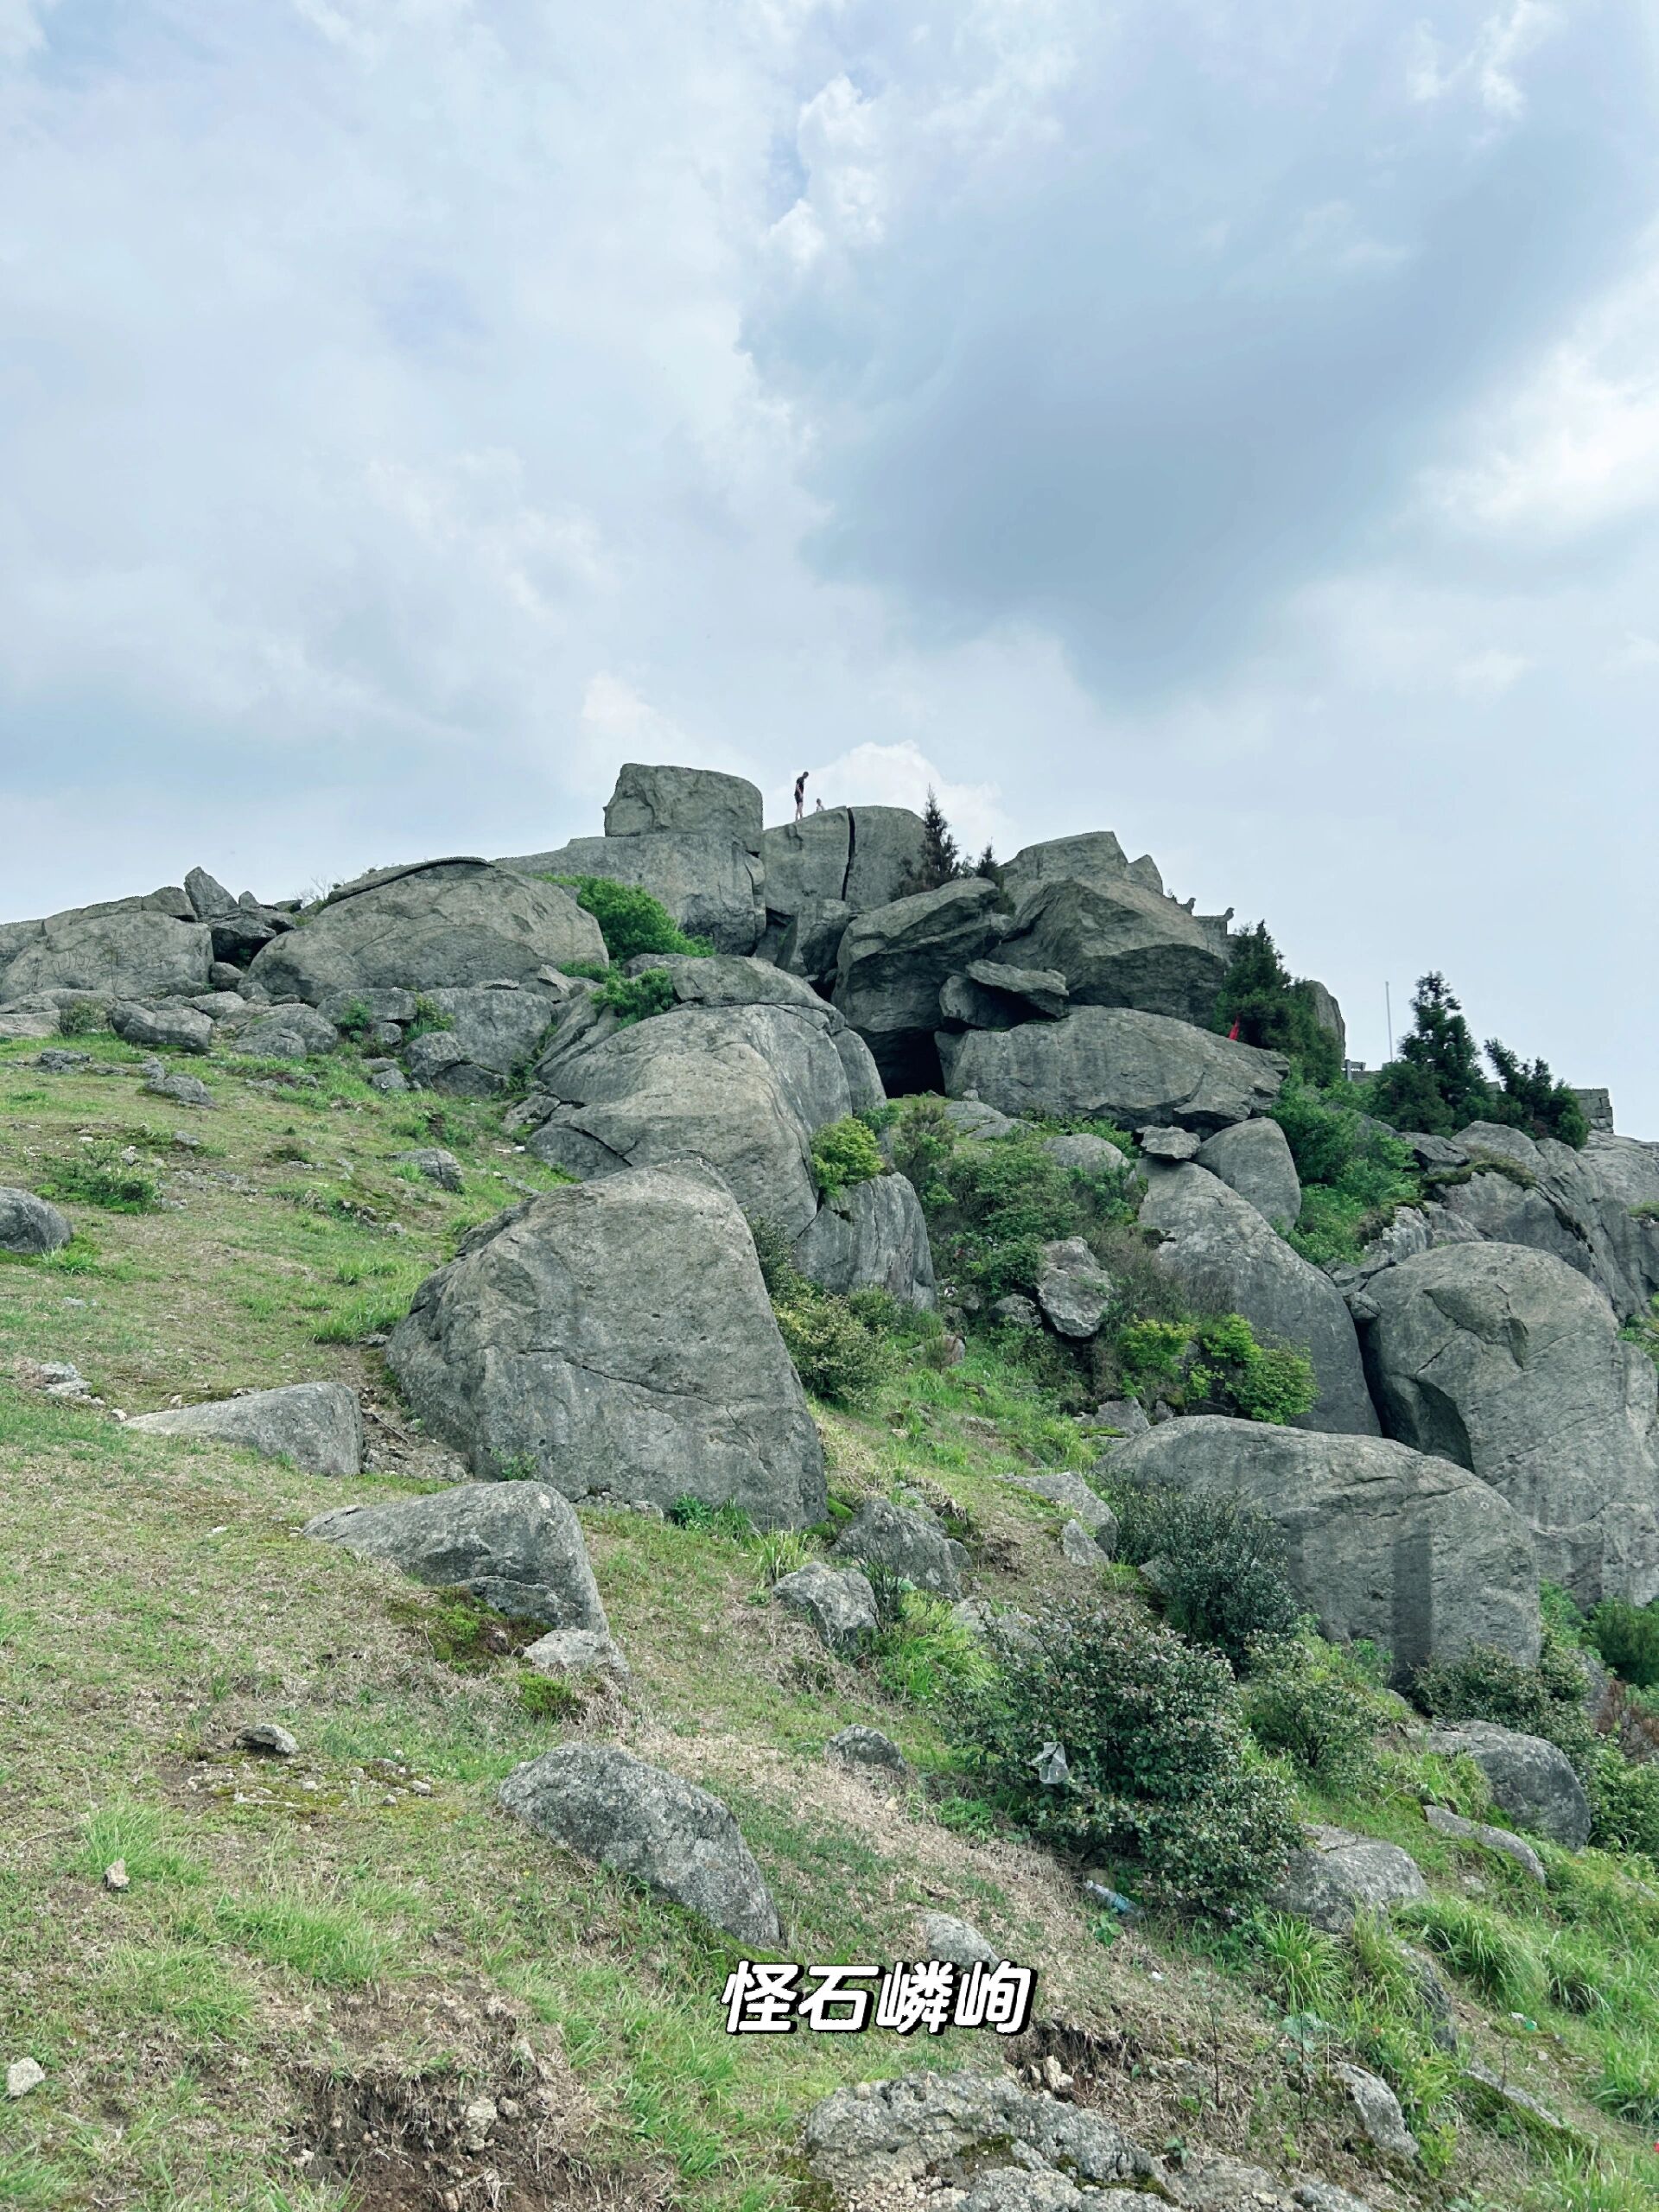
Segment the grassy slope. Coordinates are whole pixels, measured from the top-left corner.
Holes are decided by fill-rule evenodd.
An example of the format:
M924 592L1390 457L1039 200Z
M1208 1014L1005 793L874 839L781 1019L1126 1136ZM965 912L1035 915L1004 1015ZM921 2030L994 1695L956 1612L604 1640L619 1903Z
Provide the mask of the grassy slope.
M1060 1869L959 1806L887 1802L823 1763L824 1739L854 1719L887 1728L927 1772L944 1759L925 1710L887 1697L874 1675L833 1663L762 1599L753 1548L627 1516L585 1516L598 1579L634 1680L559 1719L532 1710L511 1656L470 1669L448 1664L442 1602L296 1532L324 1505L404 1494L436 1471L358 1338L393 1318L459 1230L545 1177L504 1138L489 1109L381 1097L336 1070L315 1090L268 1088L213 1065L218 1109L193 1115L141 1093L133 1075L43 1076L23 1045L0 1048L0 1180L40 1188L89 1135L135 1148L175 1205L147 1215L70 1208L85 1237L54 1262L0 1267L0 2061L31 2051L48 2070L45 2087L0 2112L0 2204L315 2207L350 2199L306 2177L319 2075L445 2069L501 2088L492 2007L556 2028L576 2077L559 2132L630 2196L753 2209L794 2201L793 2134L801 2109L837 2082L917 2063L990 2057L970 2037L924 2050L882 2037L727 2039L718 2002L730 1952L698 1924L563 1858L494 1810L493 1785L516 1763L574 1732L613 1733L726 1796L773 1885L797 1958L915 1955L921 1909L958 1910L1043 1969L1041 2009L1090 2031L1107 2097L1156 2141L1181 2134L1322 2172L1389 2202L1327 2097L1291 2086L1276 2005L1234 1966L1156 1927L1108 1942ZM863 1420L823 1415L836 1488L942 1484L989 1541L993 1595L1079 1575L1058 1557L1056 1516L995 1480L1043 1452L1061 1465L1076 1441L1007 1376L976 1358L951 1374L912 1373ZM46 1399L17 1362L73 1359L112 1409L327 1375L365 1388L377 1472L334 1484L230 1451L124 1433L110 1410ZM1550 2169L1544 2152L1468 2121L1421 2201L1515 2203ZM1491 2060L1522 2078L1541 2042L1471 1992L1462 2018ZM1575 2092L1567 2016L1548 2019L1564 2041L1533 2076L1593 2139L1620 2133ZM467 1187L454 1197L403 1179L391 1155L435 1135L461 1154ZM1469 1869L1402 1808L1363 1817L1401 1834L1454 1897ZM301 1758L275 1769L234 1748L253 1719L279 1719L300 1738ZM132 1887L112 1896L99 1876L121 1856ZM1489 1904L1510 1901L1501 1877L1481 1864ZM99 1058L130 1066L138 1056L98 1039ZM176 1149L183 1126L211 1149Z

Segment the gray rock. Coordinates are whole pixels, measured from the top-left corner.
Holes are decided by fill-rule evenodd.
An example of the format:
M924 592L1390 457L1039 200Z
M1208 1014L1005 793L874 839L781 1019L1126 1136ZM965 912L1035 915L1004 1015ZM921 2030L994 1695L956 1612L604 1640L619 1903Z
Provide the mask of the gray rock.
M543 966L603 963L607 954L598 926L566 891L476 859L454 859L382 873L335 892L305 927L275 940L255 957L250 976L276 995L295 995L315 1005L330 990L395 988L422 993L511 978L531 982Z
M828 1649L845 1656L855 1653L876 1632L879 1625L873 1591L867 1577L855 1568L836 1568L815 1560L775 1582L772 1596L788 1611L806 1620Z
M668 833L716 836L729 839L757 855L760 850L763 825L762 798L758 787L737 776L711 770L630 763L623 765L603 817L607 838Z
M243 971L233 963L215 958L209 965L208 981L210 988L219 992L237 990L243 979Z
M962 1576L969 1563L965 1548L948 1536L932 1514L880 1497L867 1498L832 1548L832 1558L863 1567L879 1567L912 1583L917 1589L954 1600L962 1595Z
M416 1087L436 1090L448 1096L488 1096L499 1094L506 1088L506 1077L499 1070L476 1062L459 1038L447 1030L423 1033L409 1045L406 1054L410 1078Z
M988 880L958 880L860 915L849 927L840 944L834 996L836 1006L866 1040L889 1088L929 1086L938 1065L933 1037L939 1022L939 990L950 975L989 948L998 934L1000 893Z
M1061 1532L1061 1548L1065 1556L1071 1564L1096 1570L1102 1563L1102 1553L1094 1537L1081 1521L1072 1518L1065 1522Z
M177 1104L199 1109L212 1109L217 1102L208 1086L195 1076L169 1071L158 1060L145 1064L141 1090L146 1094L164 1097Z
M931 1310L938 1302L926 1221L915 1192L906 1179L895 1173L874 1178L849 1189L834 1201L825 1200L794 1247L794 1262L804 1275L839 1295L868 1287L882 1288L901 1303Z
M58 1208L31 1192L16 1187L0 1186L0 1251L27 1256L47 1255L69 1243L74 1233L71 1223Z
M1114 1295L1114 1285L1082 1239L1053 1240L1042 1247L1042 1265L1034 1287L1036 1301L1049 1323L1058 1333L1072 1340L1084 1341L1097 1334Z
M1564 2132L1566 2124L1541 2101L1517 2086L1507 2082L1479 2062L1471 2061L1464 2069L1464 2082L1484 2093L1484 2098L1501 2111L1504 2109L1524 2122L1542 2127L1548 2133Z
M1089 1133L1065 1134L1052 1135L1039 1141L1039 1147L1065 1169L1096 1179L1122 1182L1135 1174L1135 1163L1123 1150L1106 1139Z
M1535 1851L1522 1838L1506 1829L1470 1821L1440 1806L1431 1804L1424 1806L1425 1821L1437 1833L1452 1839L1472 1842L1512 1860L1538 1887L1548 1887L1547 1870Z
M417 1011L416 993L399 988L345 988L327 991L317 1002L317 1011L339 1028L353 1022L407 1024L415 1020Z
M551 1630L520 1652L521 1662L531 1670L558 1681L593 1674L607 1675L623 1681L628 1678L632 1670L607 1630L571 1628Z
M424 1179L449 1192L458 1192L464 1187L461 1164L454 1154L442 1147L430 1147L403 1151L394 1155L394 1164L405 1165L414 1169Z
M832 979L835 974L841 941L856 911L849 902L836 899L810 899L785 925L777 953L777 964L786 972L815 981Z
M1111 891L1132 879L1130 864L1117 837L1109 830L1082 833L1022 848L1003 868L1004 886L1014 900L1022 902L1040 887L1054 882L1074 882L1095 890Z
M1001 1963L1004 1955L970 1923L952 1915L930 1910L921 1915L921 1959L947 1961L966 1970L976 1964L993 1966Z
M1118 1520L1112 1509L1080 1474L1067 1471L1024 1476L1006 1476L1002 1479L1008 1484L1041 1497L1069 1515L1108 1553L1115 1547Z
M359 1556L383 1561L429 1587L461 1588L504 1615L543 1623L552 1629L578 1629L608 1637L609 1631L575 1514L559 1491L537 1482L474 1483L383 1504L348 1506L320 1515L306 1524L305 1535L340 1546Z
M1314 1826L1309 1846L1294 1853L1283 1879L1268 1901L1274 1910L1304 1918L1330 1933L1346 1934L1361 1911L1384 1916L1394 1904L1427 1897L1429 1890L1415 1861L1401 1847L1332 1827Z
M204 1014L187 1006L171 1005L151 1007L122 1000L112 1007L109 1026L126 1042L143 1047L162 1047L205 1055L211 1048L214 1023Z
M994 1301L990 1310L994 1319L1005 1324L1023 1328L1041 1328L1042 1316L1034 1300L1019 1293L1010 1293Z
M1141 1227L1161 1234L1155 1262L1199 1309L1243 1313L1261 1341L1302 1349L1313 1361L1317 1392L1314 1406L1296 1426L1363 1435L1376 1435L1380 1427L1367 1386L1354 1324L1342 1294L1327 1275L1301 1258L1271 1229L1255 1207L1201 1166L1187 1164L1154 1173L1141 1212Z
M1020 1133L1020 1123L976 1098L950 1100L944 1109L945 1117L958 1138L973 1141L988 1141ZM1057 1137L1050 1141L1057 1143L1064 1141Z
M314 1007L303 1003L283 1005L240 1030L231 1048L239 1055L268 1058L298 1059L333 1052L340 1043L339 1031Z
M1129 880L1093 887L1064 879L1040 885L1020 900L1013 929L998 956L1014 966L1058 970L1064 976L1073 1004L1136 1008L1200 1026L1209 1020L1230 962L1196 918L1172 900Z
M499 1800L509 1812L580 1857L603 1865L701 1916L744 1944L771 1945L781 1938L779 1919L763 1878L729 1810L709 1793L613 1745L582 1743L561 1745L514 1770L500 1787Z
M22 2098L43 2084L47 2078L45 2069L31 2056L25 2056L8 2065L6 2080L8 2098L15 2101Z
M500 864L536 878L595 876L639 887L658 899L683 931L710 940L718 952L743 955L753 952L763 931L766 911L761 897L762 864L743 844L725 835L698 832L578 838L553 851L518 857Z
M38 921L14 925L0 933L0 1005L54 989L104 993L126 1001L190 996L206 988L213 952L210 932L194 921L182 921L151 906L118 906L73 910Z
M1514 1820L1569 1849L1580 1849L1588 1840L1592 1824L1592 1811L1583 1787L1565 1754L1546 1740L1483 1721L1462 1720L1435 1726L1429 1738L1430 1751L1442 1757L1468 1756L1482 1769L1497 1806Z
M313 1381L135 1416L125 1424L129 1429L177 1436L215 1439L251 1450L261 1456L286 1459L309 1472L327 1476L355 1475L361 1471L363 1450L362 1417L357 1391L341 1383Z
M85 1052L60 1049L48 1049L39 1055L34 1064L45 1071L52 1073L74 1073L91 1065L92 1056Z
M383 1094L394 1095L406 1092L410 1087L402 1071L395 1067L385 1067L372 1071L368 1078L371 1088Z
M298 1755L299 1743L289 1731L276 1723L266 1721L253 1724L241 1731L236 1740L238 1747L282 1758L290 1758Z
M1337 2080L1342 2084L1364 2135L1373 2146L1386 2156L1404 2160L1415 2159L1420 2154L1420 2145L1406 2126L1403 2113L1392 2090L1377 2076L1357 2066L1338 2062L1332 2069Z
M1155 1125L1142 1131L1139 1137L1140 1148L1147 1158L1159 1161L1178 1164L1193 1159L1200 1149L1201 1141L1197 1134L1188 1129Z
M1197 1155L1198 1162L1256 1209L1270 1224L1282 1230L1295 1226L1302 1204L1300 1182L1284 1132L1276 1122L1262 1116L1222 1130L1205 1141Z
M1005 1033L975 1032L940 1046L948 1091L957 1097L971 1094L1007 1114L1046 1113L1070 1118L1105 1119L1128 1128L1166 1122L1208 1132L1266 1110L1279 1093L1287 1064L1282 1058L1155 1014L1092 1005L1076 1007L1059 1021L1026 1024Z
M1382 1440L1308 1432L1248 1421L1193 1416L1161 1424L1113 1449L1103 1462L1115 1480L1165 1484L1208 1497L1242 1496L1273 1517L1286 1539L1291 1584L1332 1642L1370 1638L1391 1652L1400 1681L1430 1657L1452 1658L1477 1643L1494 1644L1526 1665L1535 1662L1541 1642L1535 1573L1523 1522L1495 1491L1452 1465Z
M1036 2167L1064 2171L1076 2183L1098 2186L1147 2178L1153 2170L1147 2155L1103 2113L1024 2090L1007 2074L940 2074L925 2070L838 2089L810 2110L804 2131L804 2154L811 2176L843 2196L861 2202L964 2159L981 2165L987 2152L1007 2153L1014 2145L1036 2154ZM1033 2171L1029 2159L1016 2162Z
M925 834L920 817L903 808L836 807L766 830L761 840L767 911L785 919L797 915L812 900L843 902L857 911L885 906L905 896L917 880L923 861Z
M206 922L236 913L238 910L235 896L206 870L198 867L187 873L183 888L195 918Z
M811 1526L827 1509L822 1448L765 1291L748 1228L724 1182L698 1162L626 1172L523 1202L464 1240L458 1258L425 1281L385 1355L413 1410L482 1477L516 1461L572 1498L604 1496L668 1508L683 1496L741 1506L761 1526Z
M1147 1433L1151 1425L1146 1412L1138 1401L1132 1398L1103 1401L1097 1407L1090 1426L1096 1428L1114 1431L1123 1436L1134 1437Z
M506 1077L529 1058L539 1045L559 1004L557 995L541 984L498 982L461 988L435 987L424 996L450 1022L448 1031L432 1033L447 1035L462 1049L468 1062Z
M59 1017L55 1012L13 1011L0 1013L0 1042L41 1038L59 1033Z
M1058 969L1026 969L982 958L969 961L964 972L949 976L939 990L939 1014L945 1024L1004 1030L1032 1019L1054 1019L1065 1013L1070 999L1065 980Z
M1608 1302L1580 1275L1548 1255L1510 1245L1474 1244L1430 1250L1374 1275L1367 1287L1366 1357L1389 1433L1470 1469L1512 1503L1533 1530L1540 1571L1588 1606L1608 1596L1643 1603L1659 1592L1659 1467L1655 1369L1637 1346L1623 1342Z
M853 1724L830 1738L825 1746L825 1756L836 1764L864 1772L891 1783L907 1783L914 1773L897 1743L880 1731L861 1724Z

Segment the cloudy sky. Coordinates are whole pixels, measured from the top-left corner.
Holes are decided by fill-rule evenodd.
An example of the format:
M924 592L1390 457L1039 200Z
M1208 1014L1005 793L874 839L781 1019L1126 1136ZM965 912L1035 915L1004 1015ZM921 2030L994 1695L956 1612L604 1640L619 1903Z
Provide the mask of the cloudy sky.
M520 851L590 830L621 759L679 759L752 774L778 816L800 766L827 799L918 801L931 780L973 845L1109 826L1204 909L1267 916L1292 964L1338 990L1361 1055L1382 1057L1384 988L1443 967L1484 1034L1613 1088L1623 1128L1659 1137L1655 841L1659 721L1659 29L1618 0L636 0L624 8L524 0L0 0L0 919L176 880L193 862L272 896L429 851Z

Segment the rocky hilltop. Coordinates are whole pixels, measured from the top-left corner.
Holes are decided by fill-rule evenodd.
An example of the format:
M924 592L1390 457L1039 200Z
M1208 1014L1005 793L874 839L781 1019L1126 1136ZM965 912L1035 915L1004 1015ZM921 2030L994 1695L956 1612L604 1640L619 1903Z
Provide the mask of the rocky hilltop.
M940 870L935 825L902 809L841 807L768 830L753 786L711 771L626 766L598 834L540 853L379 867L310 904L233 893L200 868L181 887L0 926L0 1075L18 1074L0 1211L1 1285L96 1279L111 1223L276 1197L342 1236L339 1281L385 1280L396 1293L310 1341L350 1348L350 1366L315 1374L240 1354L239 1387L170 1371L165 1404L136 1368L114 1399L23 1329L16 1383L142 1455L184 1449L289 1472L310 1575L336 1592L437 1591L502 1679L533 1684L539 1747L489 1721L479 1817L597 1882L670 1904L750 1959L784 1958L804 1911L782 1895L758 1770L823 1707L836 1784L943 1836L936 1811L1065 1887L1067 1936L1033 1907L1032 1940L1099 1948L1072 2000L1016 2039L1021 2079L988 2066L829 2094L785 2152L836 2199L1007 2209L1146 2202L1346 2208L1433 2200L1434 2173L1482 2174L1477 2113L1543 2172L1567 2124L1491 2070L1420 1941L1462 1973L1479 1948L1424 1877L1500 1860L1525 1913L1580 1893L1582 1851L1659 1850L1642 1687L1659 1675L1658 1147L1592 1126L1535 1071L1531 1120L1484 1077L1460 1125L1414 1129L1342 1080L1343 1019L1329 990L1303 980L1280 1045L1244 1041L1226 996L1265 940L1181 903L1106 830L1049 841L972 874ZM1325 2175L1291 2175L1220 2095L1183 2156L1122 2099L1154 2030L1108 1988L1121 1926L1165 1912L1230 1927L1284 2017L1351 2011L1281 2051L1268 2101L1323 2099ZM635 1546L684 1539L756 1548L768 1654L784 1638L789 1718L745 1716L742 1755L677 1758L666 1645ZM507 2204L556 2201L480 2162L511 2097L429 2138L430 2190L365 2202L459 2204L487 2170ZM1020 1948L1007 1910L1000 1942L935 1911L926 1956L989 1967ZM305 1116L359 1132L333 1185L270 1181L272 1165L318 1163ZM340 2139L299 2127L314 2179L343 2189L359 2177ZM237 1742L240 1758L298 1750L293 1713ZM1397 2040L1364 2025L1368 1974L1393 1992ZM750 1650L754 1621L729 1611L695 1631ZM1400 1847L1400 1804L1434 1815L1421 1850ZM58 1150L29 1141L32 1111L65 1116ZM246 1159L204 1173L246 1122ZM875 1718L920 1735L924 1770ZM213 1252L264 1250L220 1223ZM1589 2087L1586 2110L1649 2114ZM641 2202L670 2184L628 2167ZM318 1510L318 1481L358 1486ZM1179 1675L1185 1719L1158 1704Z

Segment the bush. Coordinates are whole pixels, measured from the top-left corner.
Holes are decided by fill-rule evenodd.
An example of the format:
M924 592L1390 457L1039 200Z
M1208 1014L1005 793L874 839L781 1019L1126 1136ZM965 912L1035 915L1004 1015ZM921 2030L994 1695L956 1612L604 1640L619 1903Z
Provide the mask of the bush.
M119 1148L112 1142L103 1141L84 1145L50 1168L42 1183L43 1194L52 1198L99 1206L108 1211L137 1214L158 1211L161 1202L159 1185L141 1166L123 1160Z
M414 1018L404 1028L404 1041L407 1044L423 1035L449 1032L454 1027L453 1017L423 993L416 995Z
M670 970L652 968L633 977L613 974L594 994L594 1005L617 1016L620 1026L629 1026L671 1010L677 1003L673 978Z
M1213 1027L1224 1034L1236 1022L1240 1042L1283 1052L1309 1080L1320 1084L1334 1084L1342 1077L1341 1054L1336 1038L1318 1023L1310 985L1290 979L1263 920L1236 937L1230 969L1217 1001Z
M92 999L75 999L60 1006L57 1015L57 1028L60 1036L70 1037L95 1033L106 1027L106 1014L100 1002Z
M874 1651L878 1677L888 1695L925 1705L947 1696L961 1688L984 1684L992 1677L993 1667L978 1637L955 1618L950 1603L902 1585L892 1604L878 1592L878 1617L882 1624Z
M810 1140L810 1156L815 1183L822 1197L833 1203L844 1191L882 1174L885 1164L877 1141L863 1121L849 1116L818 1129Z
M1555 1080L1541 1058L1528 1064L1494 1038L1486 1041L1484 1050L1497 1072L1500 1084L1485 1117L1520 1128L1535 1138L1551 1137L1578 1150L1587 1142L1590 1127L1574 1092L1563 1082Z
M1236 1669L1243 1672L1255 1639L1290 1636L1298 1624L1300 1609L1285 1573L1286 1546L1276 1527L1262 1510L1236 1497L1206 1498L1171 1488L1133 1487L1118 1496L1118 1554L1135 1566L1154 1566L1151 1579L1167 1622L1183 1635L1220 1649Z
M1113 1347L1121 1389L1146 1402L1160 1395L1179 1405L1212 1398L1237 1416L1281 1425L1309 1410L1317 1395L1313 1365L1306 1355L1290 1348L1262 1346L1244 1316L1231 1314L1204 1319L1140 1317L1121 1327Z
M594 876L551 876L545 878L572 892L580 906L593 916L599 926L611 962L620 965L639 954L707 957L713 951L709 942L685 935L660 901L643 888Z
M373 1027L375 1019L371 1008L361 998L352 1000L335 1018L335 1025L344 1037L359 1041ZM445 1017L439 1017L438 1021L429 1023L429 1027L439 1027ZM418 1016L420 1002L417 999L416 1006Z
M1413 1677L1412 1694L1417 1703L1433 1718L1451 1721L1466 1719L1483 1719L1554 1743L1583 1774L1589 1770L1595 1738L1592 1725L1584 1708L1585 1681L1573 1654L1547 1632L1538 1666L1530 1668L1494 1646L1476 1644L1457 1659L1425 1665Z
M1041 1246L1051 1240L1090 1236L1104 1224L1128 1218L1128 1208L1115 1191L1063 1166L1045 1151L1035 1135L957 1143L919 1187L932 1238L936 1263L957 1285L970 1285L988 1300L1033 1288L1042 1267ZM901 1141L894 1150L901 1168L907 1149Z
M1659 1682L1659 1609L1653 1603L1639 1607L1620 1599L1605 1599L1588 1615L1586 1636L1606 1665L1622 1680L1638 1688L1649 1688Z
M1605 1740L1598 1742L1591 1756L1588 1786L1594 1810L1592 1841L1604 1849L1641 1853L1659 1862L1659 1763L1630 1761L1616 1745Z
M1324 1096L1293 1076L1284 1085L1271 1114L1284 1131L1303 1186L1302 1211L1289 1239L1296 1251L1314 1264L1356 1258L1363 1246L1385 1227L1398 1205L1414 1203L1422 1195L1408 1151L1399 1140L1370 1125L1351 1105Z
M1265 1751L1288 1756L1306 1775L1336 1794L1352 1794L1361 1789L1376 1773L1374 1738L1393 1716L1391 1702L1379 1692L1356 1658L1306 1629L1294 1637L1258 1643L1250 1655L1250 1680L1243 1694L1245 1713L1253 1735Z
M893 1348L861 1320L846 1299L825 1292L797 1276L795 1286L772 1299L780 1333L805 1389L833 1403L855 1405L873 1395L897 1370Z
M905 1103L894 1114L893 1147L894 1168L908 1179L925 1199L933 1197L940 1170L955 1148L956 1132L947 1115L945 1100L927 1095ZM950 1193L939 1185L935 1203L947 1201Z
M945 1726L1001 1800L1033 1833L1081 1855L1129 1858L1139 1868L1138 1887L1170 1904L1213 1913L1249 1908L1270 1891L1300 1837L1293 1801L1282 1779L1254 1764L1235 1682L1224 1662L1133 1613L1058 1606L1011 1630L991 1623L988 1642L996 1669L988 1682L962 1687L948 1706ZM1046 1747L1064 1747L1065 1777L1045 1784L1037 1771Z

